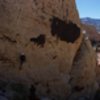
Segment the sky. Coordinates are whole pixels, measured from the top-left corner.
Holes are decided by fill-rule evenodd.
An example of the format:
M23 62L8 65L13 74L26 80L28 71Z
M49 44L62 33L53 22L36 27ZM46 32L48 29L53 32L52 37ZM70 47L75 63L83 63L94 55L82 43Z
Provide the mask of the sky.
M77 8L79 12L79 14L81 18L84 17L98 18L100 19L100 0L76 0Z

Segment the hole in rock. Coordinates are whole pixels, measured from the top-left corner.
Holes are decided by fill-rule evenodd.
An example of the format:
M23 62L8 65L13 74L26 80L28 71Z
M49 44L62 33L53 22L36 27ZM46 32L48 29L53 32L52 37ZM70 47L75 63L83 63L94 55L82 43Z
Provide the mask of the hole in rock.
M73 89L76 91L81 92L84 88L85 87L75 86Z
M32 42L33 42L38 45L42 47L44 47L45 42L46 38L45 40L45 35L42 34L37 37L34 37L29 40Z
M19 57L20 61L20 65L19 69L21 70L22 69L22 65L23 65L25 61L26 63L26 57L24 53L21 53Z
M77 40L79 38L80 34L80 28L75 24L70 21L71 22L67 23L64 21L56 17L52 17L54 18L50 21L52 21L51 24L51 31L52 35L57 37L59 39L63 41L74 43L76 39Z

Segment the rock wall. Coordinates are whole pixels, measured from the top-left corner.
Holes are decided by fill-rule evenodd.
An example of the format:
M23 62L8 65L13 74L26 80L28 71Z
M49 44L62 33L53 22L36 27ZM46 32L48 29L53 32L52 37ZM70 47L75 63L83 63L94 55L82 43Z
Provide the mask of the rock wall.
M75 0L44 0L7 0L1 0L0 3L0 78L11 81L19 82L28 84L28 85L32 84L35 86L37 95L40 97L42 96L57 100L65 100L65 98L67 98L72 94L73 88L78 87L82 82L82 86L84 86L88 91L88 85L91 89L94 85L95 81L95 60L93 52L89 46L90 45L85 45L83 41L83 37L81 33L80 24L80 22L78 14L75 3ZM80 55L77 53L80 48ZM76 55L80 56L75 60L76 59ZM75 61L77 63L77 67L75 64ZM91 59L91 56L93 60L89 60ZM85 91L84 93L88 92Z

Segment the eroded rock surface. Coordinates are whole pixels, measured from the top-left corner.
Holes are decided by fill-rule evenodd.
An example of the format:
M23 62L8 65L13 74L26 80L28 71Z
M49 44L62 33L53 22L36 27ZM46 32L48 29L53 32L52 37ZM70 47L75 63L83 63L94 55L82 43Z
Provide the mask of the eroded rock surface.
M89 97L91 93L91 92L90 88L94 90L95 78L95 66L96 64L93 51L91 49L87 43L85 45L84 43L80 27L80 22L78 14L74 0L18 0L1 0L0 3L0 77L6 80L24 83L29 85L32 84L34 85L36 89L36 93L39 97L43 96L44 97L49 97L50 99L59 100L64 100L69 97L73 94L73 88L80 91L82 89L86 88L86 91L82 92L82 96L90 92ZM75 58L79 49L80 49L80 55L79 53L76 61Z

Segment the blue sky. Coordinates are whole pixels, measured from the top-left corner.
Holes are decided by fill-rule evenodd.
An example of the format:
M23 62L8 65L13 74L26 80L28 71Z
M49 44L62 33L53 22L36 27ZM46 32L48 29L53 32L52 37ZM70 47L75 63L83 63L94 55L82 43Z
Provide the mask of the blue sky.
M96 18L100 18L100 0L76 0L77 7L79 12L80 17L87 17Z

